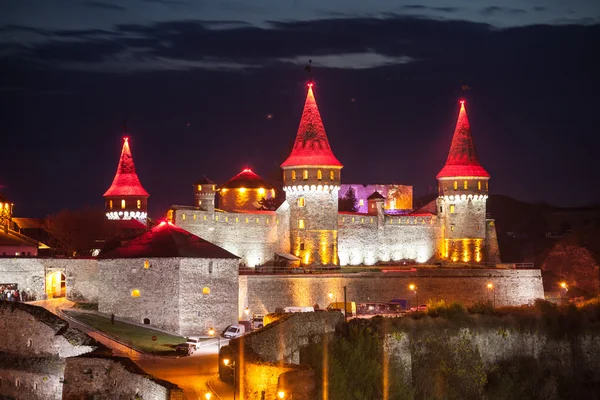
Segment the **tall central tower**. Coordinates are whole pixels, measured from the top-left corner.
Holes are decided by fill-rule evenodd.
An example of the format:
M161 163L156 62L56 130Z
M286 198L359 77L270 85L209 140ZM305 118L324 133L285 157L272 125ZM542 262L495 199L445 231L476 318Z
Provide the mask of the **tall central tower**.
M444 242L441 248L441 258L453 262L479 262L486 261L486 231L492 231L496 236L492 220L489 228L486 221L486 203L488 196L488 182L491 176L481 165L477 158L465 107L465 101L462 99L456 126L447 160L444 166L437 175L439 196L438 201L438 214L441 218Z
M301 259L303 265L338 265L338 221L338 192L340 188L342 166L331 150L312 89L313 84L309 82L307 96L296 138L291 154L281 165L283 172L283 183L287 201L290 207L290 248L292 253Z

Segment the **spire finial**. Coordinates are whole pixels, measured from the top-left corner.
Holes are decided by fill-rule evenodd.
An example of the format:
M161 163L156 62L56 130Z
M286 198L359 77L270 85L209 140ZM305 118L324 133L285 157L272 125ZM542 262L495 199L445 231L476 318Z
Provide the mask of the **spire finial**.
M307 72L308 76L308 86L310 89L313 85L312 74L312 59L309 59L308 61L308 65L303 69Z

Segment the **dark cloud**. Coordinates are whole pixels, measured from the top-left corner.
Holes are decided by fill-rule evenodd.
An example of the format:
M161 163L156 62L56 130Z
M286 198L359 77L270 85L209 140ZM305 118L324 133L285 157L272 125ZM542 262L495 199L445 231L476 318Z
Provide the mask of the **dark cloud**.
M126 11L128 10L124 7L120 6L116 4L96 1L88 1L83 3L89 7L115 11Z
M409 10L420 10L427 11L425 10L434 11L449 13L453 13L457 12L461 10L461 8L455 7L436 7L420 5L406 5L401 7L402 9Z
M549 10L545 7L539 6L535 6L537 7L533 7L533 10L537 12L543 12Z
M481 10L481 14L483 15L490 16L501 14L507 14L511 15L522 14L527 13L527 11L523 9L517 8L503 7L495 6L491 6L485 8Z

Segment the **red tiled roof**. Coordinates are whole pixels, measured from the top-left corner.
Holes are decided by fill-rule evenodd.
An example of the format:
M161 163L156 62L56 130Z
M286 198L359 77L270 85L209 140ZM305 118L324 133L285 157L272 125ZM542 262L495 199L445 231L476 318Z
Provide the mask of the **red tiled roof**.
M446 164L438 174L436 178L451 177L490 177L489 173L482 167L477 158L474 144L472 139L471 130L466 111L464 101L461 101L461 106L455 130Z
M142 186L137 175L130 148L128 143L128 139L126 136L123 146L116 174L111 186L104 195L104 197L121 196L134 196L149 197L149 195Z
M138 258L161 258L174 257L197 258L238 258L238 257L224 249L188 232L181 228L169 222L161 222L150 230L138 237L104 254L100 254L100 258L107 259Z
M334 155L330 147L317 105L312 89L312 84L309 84L309 88L295 142L291 154L281 165L281 167L308 165L343 166Z
M259 188L272 189L273 185L269 184L262 178L256 174L250 169L246 168L238 174L231 178L224 184L219 186L222 188L226 188L230 189L239 188Z
M119 229L130 230L146 230L147 228L146 224L143 223L135 219L131 219L127 220L117 220L111 221L111 224L115 226Z

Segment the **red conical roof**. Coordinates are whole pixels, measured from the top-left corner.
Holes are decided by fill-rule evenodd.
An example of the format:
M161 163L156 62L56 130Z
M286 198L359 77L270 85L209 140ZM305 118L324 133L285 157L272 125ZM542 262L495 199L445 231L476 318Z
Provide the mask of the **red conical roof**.
M125 137L123 146L116 174L111 186L104 195L104 197L121 196L136 196L149 197L149 195L142 186L137 175L127 137Z
M343 166L334 155L330 147L317 105L312 89L312 83L310 83L304 108L293 149L289 157L284 162L280 167L301 166L308 165Z
M482 167L477 158L474 145L472 138L470 126L465 107L465 101L462 100L459 114L448 157L445 165L438 174L436 178L453 177L490 177L489 173Z

